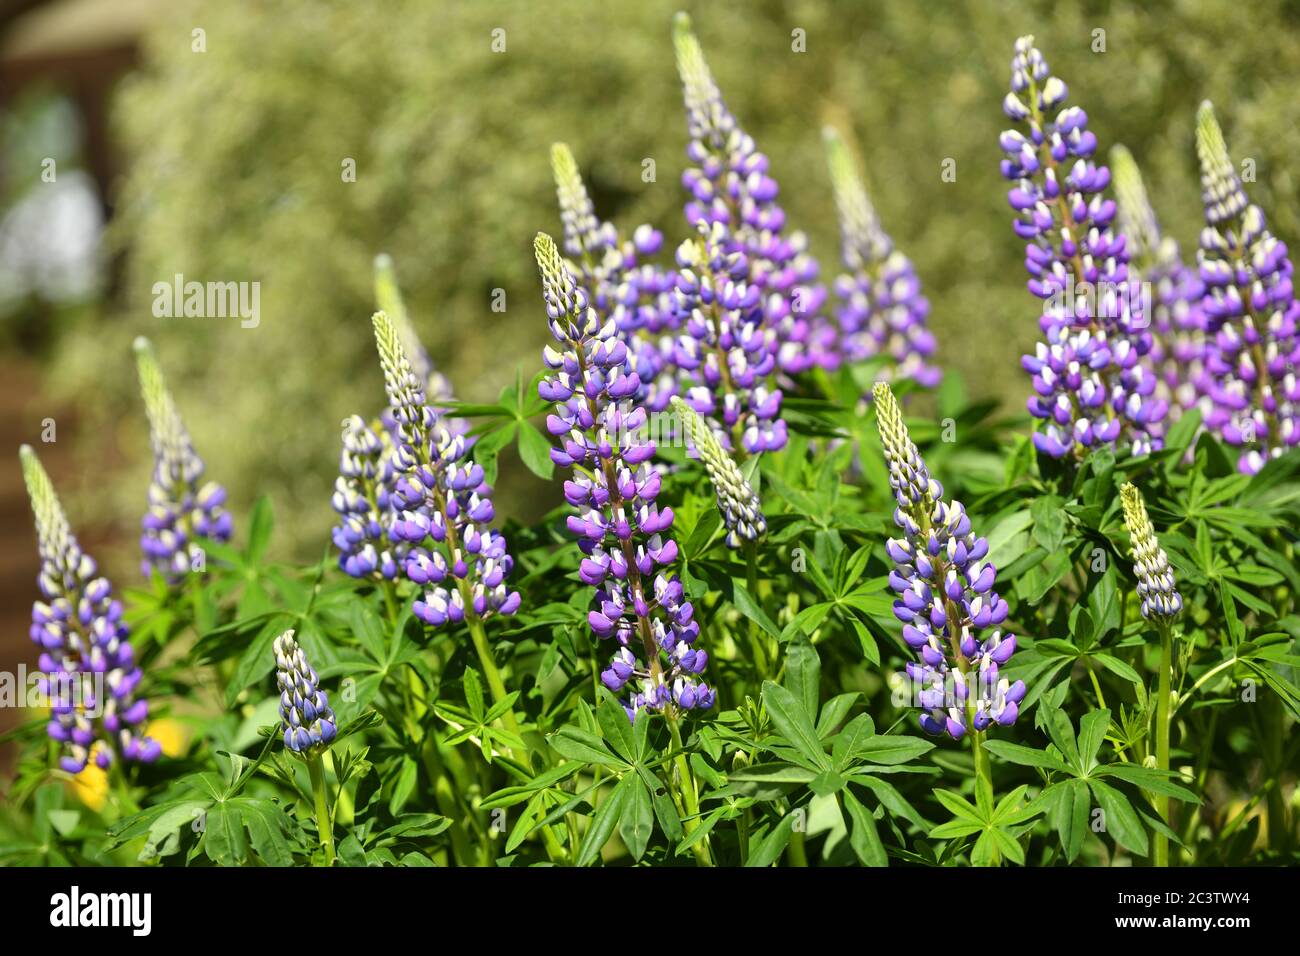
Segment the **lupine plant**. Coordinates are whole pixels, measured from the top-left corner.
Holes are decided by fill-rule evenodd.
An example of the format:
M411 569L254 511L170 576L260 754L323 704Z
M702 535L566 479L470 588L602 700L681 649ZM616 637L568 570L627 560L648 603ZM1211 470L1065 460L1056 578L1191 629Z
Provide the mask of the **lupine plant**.
M224 508L226 491L212 481L199 485L206 467L195 451L183 422L165 383L162 372L148 339L136 338L135 349L141 388L149 421L154 457L154 471L148 490L148 509L142 521L141 549L144 555L143 568L147 575L152 567L169 580L175 580L186 573L194 562L201 559L203 539L225 542L232 534L232 517Z
M1295 306L1287 251L1246 196L1209 107L1187 121L1204 170L1206 226L1195 270L1159 225L1130 154L1113 152L1114 188L1088 121L1029 37L1013 43L1002 170L1039 315L1028 416L1003 418L967 394L927 328L924 267L895 249L862 185L876 153L854 159L845 134L827 134L830 177L809 170L800 188L824 191L843 221L838 306L825 309L813 250L787 227L770 161L729 110L685 16L661 39L682 80L689 145L681 180L685 223L675 237L601 218L568 146L537 157L538 186L553 178L559 207L553 222L522 225L516 255L537 264L541 291L526 303L547 346L492 403L464 403L454 350L425 350L421 316L406 313L389 257L375 261L376 313L354 317L379 354L359 349L354 369L373 387L374 404L342 420L339 464L319 502L337 521L314 564L288 564L275 555L273 505L264 497L236 521L211 489L149 347L136 346L156 464L146 528L146 579L115 593L77 542L34 451L20 451L41 566L31 628L43 697L11 737L22 749L0 822L0 862L362 866L1185 865L1297 862L1297 816L1300 456L1295 450ZM537 518L497 513L496 478L511 469L536 479ZM96 689L73 701L58 692L73 681Z
M1300 443L1300 386L1295 370L1300 360L1300 340L1297 336L1300 308L1294 294L1292 265L1286 244L1270 233L1262 210L1250 202L1232 162L1211 104L1207 100L1197 113L1196 144L1200 164L1206 225L1201 232L1198 260L1205 289L1202 305L1208 334L1214 339L1207 361L1213 409L1207 421L1229 444L1242 449L1237 466L1248 475L1258 472L1265 461Z
M1096 445L1128 444L1137 452L1159 448L1159 427L1167 411L1167 402L1155 396L1156 379L1149 362L1153 341L1138 284L1128 272L1128 238L1113 227L1117 205L1105 194L1110 181L1109 169L1093 160L1099 145L1082 108L1067 105L1067 85L1052 73L1031 36L1017 39L1011 67L1011 90L1003 101L1003 111L1018 126L1001 134L1003 176L1014 183L1007 199L1015 213L1013 232L1024 241L1029 292L1044 301L1039 323L1045 341L1021 361L1034 380L1029 412L1045 424L1034 435L1035 446L1051 456L1082 455Z

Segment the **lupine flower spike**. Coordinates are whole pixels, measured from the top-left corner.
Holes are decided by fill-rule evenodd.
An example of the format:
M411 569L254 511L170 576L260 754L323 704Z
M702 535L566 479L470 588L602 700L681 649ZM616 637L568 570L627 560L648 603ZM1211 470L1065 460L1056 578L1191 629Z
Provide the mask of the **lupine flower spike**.
M1082 108L1065 106L1067 86L1051 72L1030 36L1017 39L1011 67L1011 90L1004 100L1004 113L1023 128L1001 133L1002 175L1014 184L1007 197L1016 214L1013 230L1025 243L1030 292L1044 301L1040 325L1045 338L1021 363L1033 378L1034 397L1027 402L1030 413L1044 424L1032 437L1037 449L1053 457L1082 456L1098 445L1128 444L1138 454L1158 448L1168 403L1155 395L1157 378L1148 358L1153 343L1138 284L1129 277L1126 237L1112 228L1117 206L1104 195L1111 178L1108 168L1093 161L1098 146Z
M393 532L401 510L396 505L396 486L399 475L392 455L399 440L397 422L388 408L371 424L354 415L343 421L341 464L331 503L342 520L332 531L333 542L340 552L339 567L352 577L391 581L397 577L411 550L411 544ZM398 286L392 258L383 253L374 260L375 297L381 311L390 318L416 378L424 384L426 399L435 403L453 399L452 383L436 368L411 322ZM468 432L468 422L446 416L444 407L432 407L442 427L454 436ZM426 513L426 506L412 506L404 510Z
M841 303L837 311L837 359L852 364L881 354L888 357L893 365L885 370L892 380L909 378L929 388L938 385L943 372L930 362L937 344L926 323L930 307L909 258L895 248L892 240L882 227L849 149L836 130L827 126L823 133L841 228L843 261L849 272L838 277L834 286Z
M332 540L340 552L339 567L351 577L391 581L396 579L411 547L407 542L393 539L392 532L397 515L394 505L395 470L392 461L393 443L384 425L368 426L359 416L353 415L343 422L340 475L336 478L332 504L342 520L332 531Z
M409 546L402 568L407 578L427 591L413 605L414 615L433 627L464 621L469 614L480 620L495 614L512 615L520 605L520 593L508 590L506 580L513 566L504 538L487 526L494 516L490 487L486 484L483 469L469 457L470 440L447 429L436 411L427 404L424 383L414 372L393 322L382 312L376 312L373 323L395 430L395 447L390 458L396 475L392 504L397 513L389 533L393 541Z
M32 449L25 445L19 450L23 473L35 518L41 567L37 582L43 598L34 603L30 636L41 649L39 666L44 675L38 689L50 699L52 716L47 728L49 736L61 745L60 767L68 773L80 773L92 756L101 770L109 767L116 753L128 761L152 762L162 753L160 744L142 733L148 717L148 702L136 693L143 674L135 662L121 603L113 597L109 580L98 575L95 561L78 547L49 478Z
M601 322L582 288L576 282L552 238L539 233L534 244L551 332L558 347L547 345L542 356L550 374L539 384L540 397L555 404L546 426L559 444L550 451L553 462L574 472L564 486L565 498L576 510L567 523L584 556L578 575L595 590L587 621L597 638L614 640L618 648L600 680L614 693L630 687L623 704L631 719L643 707L659 710L707 709L713 705L716 693L698 678L707 662L707 653L695 646L701 632L679 578L668 574L678 555L677 544L668 536L673 520L672 510L655 505L662 479L648 463L656 451L654 443L639 435L647 420L645 408L631 401L641 386L626 345L619 337L613 320Z
M998 627L1008 616L1008 603L993 590L997 570L984 560L989 550L987 539L976 536L961 502L943 500L943 486L931 477L908 433L897 401L886 383L877 383L873 392L878 424L896 500L894 519L903 536L887 541L886 550L896 565L888 580L898 596L893 612L903 624L903 638L921 659L906 666L922 709L919 725L928 733L960 738L971 728L980 733L993 724L1011 725L1027 690L1022 680L1011 683L998 672L1014 653L1017 641Z
M735 463L720 445L706 422L680 398L674 396L672 404L715 489L717 504L727 529L726 540L728 547L739 548L743 542L754 542L766 533L766 523L758 496Z
M1255 474L1271 459L1300 443L1300 334L1300 304L1294 296L1293 268L1286 245L1271 234L1260 207L1250 203L1230 157L1210 102L1199 109L1196 138L1207 226L1201 231L1199 256L1200 276L1206 285L1203 306L1207 331L1214 344L1206 360L1214 409L1206 423L1228 443L1242 449L1237 468L1245 474Z
M599 314L612 318L632 354L632 363L642 384L637 400L653 411L662 411L677 388L672 361L672 333L679 323L672 291L676 284L675 272L661 270L643 260L658 253L663 243L662 233L645 224L637 227L629 240L622 237L613 223L600 220L581 177L576 160L567 145L558 142L552 146L551 161L564 231L564 249L570 270Z
M757 308L762 315L758 324L774 331L773 356L783 371L794 373L826 361L813 338L813 317L820 313L827 291L817 281L819 266L807 250L807 238L800 232L786 233L785 213L776 200L779 185L768 173L768 160L728 110L685 13L677 13L673 26L678 71L682 81L690 141L686 153L692 165L681 178L690 196L685 210L688 221L715 247L691 264L716 260L727 265L719 273L738 285L745 312ZM698 291L690 280L682 290L689 300ZM689 403L707 417L711 414L688 396ZM736 308L736 304L724 303L726 309Z
M279 712L284 729L282 737L287 748L305 758L315 756L327 748L336 736L337 730L335 716L325 691L321 689L318 675L310 665L303 650L296 641L294 630L288 630L275 639L273 646L277 671L277 686L280 693Z
M1142 616L1148 619L1172 619L1181 612L1183 604L1166 554L1159 544L1140 491L1131 483L1125 483L1120 490L1125 525L1128 530L1133 551Z
M189 573L201 556L201 539L226 542L232 534L232 518L225 508L226 490L214 482L200 484L205 470L204 463L195 451L148 339L139 336L134 343L140 383L149 421L155 468L148 489L148 508L142 520L141 546L144 556L141 569L147 576L155 568L168 580L174 582Z
M1130 535L1143 617L1155 624L1160 635L1161 649L1157 680L1155 724L1155 766L1166 772L1169 768L1169 746L1172 705L1173 666L1172 623L1181 611L1183 603L1165 553L1158 542L1141 493L1132 483L1125 483L1120 490L1125 524ZM1153 862L1158 866L1168 866L1168 837L1157 831L1154 844ZM1165 823L1170 822L1169 799L1168 795L1156 794L1156 807Z
M1110 156L1118 205L1118 220L1129 241L1131 264L1137 268L1134 277L1143 281L1142 289L1151 288L1154 293L1151 312L1154 339L1150 357L1159 374L1157 395L1170 403L1170 420L1176 420L1185 411L1198 406L1207 388L1204 326L1201 309L1204 286L1197 271L1183 262L1177 242L1162 233L1136 161L1125 147L1118 145L1111 148Z

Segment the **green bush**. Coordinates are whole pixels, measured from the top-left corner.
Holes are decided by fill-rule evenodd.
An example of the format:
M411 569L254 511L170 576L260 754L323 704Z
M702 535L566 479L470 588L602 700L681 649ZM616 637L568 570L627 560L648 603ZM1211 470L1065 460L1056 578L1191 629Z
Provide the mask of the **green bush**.
M548 163L548 145L561 138L572 146L602 214L628 225L651 220L674 242L684 235L680 184L685 134L670 37L670 15L681 0L603 5L564 0L544 4L392 2L376 7L318 0L282 0L250 10L219 2L178 3L148 37L144 68L123 88L118 115L128 160L114 235L129 264L121 301L106 318L67 338L58 360L59 386L80 401L93 426L138 413L129 376L103 376L109 356L124 357L138 332L157 341L200 449L223 449L213 466L242 506L264 491L280 502L297 554L319 554L330 518L326 503L343 416L374 404L377 383L368 340L373 254L392 251L420 334L465 399L492 398L541 344L529 244L536 229L558 227ZM837 231L818 128L827 117L849 122L863 145L867 173L884 225L913 259L930 298L942 365L963 372L975 397L996 396L1018 411L1026 389L1016 361L1036 331L996 167L1011 40L1037 32L1105 143L1124 142L1144 167L1165 226L1190 249L1199 220L1192 135L1195 106L1205 96L1233 103L1227 130L1236 154L1256 160L1258 183L1250 189L1284 239L1297 235L1297 184L1285 160L1300 153L1300 108L1290 91L1300 58L1292 4L1275 0L1246 18L1230 0L1126 4L974 3L937 13L928 4L804 2L700 5L697 29L730 106L770 157L792 223L808 231L828 276L837 264ZM261 281L261 325L243 330L234 320L158 319L151 315L151 286L178 273L195 280ZM132 491L106 496L95 486L96 517L130 521L141 503ZM142 482L146 447L122 429L125 456ZM506 485L503 498L523 503L530 489ZM343 159L356 159L356 183L341 180ZM806 30L806 53L791 52L794 29ZM956 182L940 179L944 158L956 160ZM206 53L192 52L193 29L205 30ZM656 160L657 182L641 181L646 158ZM505 29L506 52L491 51L495 28ZM1091 52L1097 28L1106 30L1106 53ZM491 311L494 289L505 290L506 311ZM102 440L84 449L95 461L105 460Z

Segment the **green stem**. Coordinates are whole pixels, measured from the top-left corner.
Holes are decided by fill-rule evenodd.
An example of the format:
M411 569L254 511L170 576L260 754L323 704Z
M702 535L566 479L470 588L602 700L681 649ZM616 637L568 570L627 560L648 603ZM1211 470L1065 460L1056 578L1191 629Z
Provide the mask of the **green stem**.
M1098 705L1100 709L1107 709L1107 707L1102 689L1094 668L1089 660L1086 665L1091 682L1098 700Z
M131 794L129 782L120 760L114 760L109 766L109 779L119 810L124 810L123 816L140 812L140 807Z
M1178 700L1172 707L1171 718L1176 714L1179 708L1189 700L1205 683L1224 670L1234 665L1239 661L1235 655L1227 660L1220 663L1200 677L1186 693L1181 694Z
M335 859L335 850L332 823L329 810L326 787L319 758L312 757L307 760L308 771L315 800L315 817L321 842L324 849L328 866L332 866Z
M683 827L687 837L691 836L700 825L698 796L695 781L684 752L676 716L669 716L668 720L673 746L678 755L674 759L674 768L680 783L681 803L686 818L683 822ZM692 850L700 866L714 866L708 835L693 844ZM671 785L673 773L671 770L668 775Z
M1287 801L1281 783L1281 776L1284 771L1283 738L1286 721L1277 695L1270 693L1263 703L1262 713L1263 723L1266 728L1262 749L1266 767L1272 779L1267 799L1268 829L1268 844L1270 849L1284 855L1289 852L1291 841L1291 828Z
M493 659L482 622L475 614L467 613L465 619L470 631L473 644L482 667L494 702L499 703L509 695ZM518 738L522 736L512 708L505 712L502 719L507 729ZM527 753L522 761L527 763ZM519 758L511 749L511 755Z
M973 731L972 736L972 749L977 782L977 786L982 786L991 799L993 792L993 787L991 771L991 764L987 753L984 748L985 731Z
M759 686L767 678L769 669L767 652L756 622L751 617L748 621L748 637L754 659L753 662ZM743 551L746 568L746 586L754 603L759 603L757 576L757 544L751 540L745 540Z
M435 734L429 732L424 740L421 752L439 812L451 821L449 828L454 861L460 866L473 865L473 852L464 825L465 816L459 807L447 773L443 765Z
M787 847L787 855L790 865L797 868L806 868L808 864L805 843L805 833L802 829L792 831L789 843Z
M481 619L476 614L466 613L466 619L477 655L482 666L494 701L499 703L509 695L493 658ZM560 843L551 824L542 828L542 835L549 858L554 862L568 862L569 857ZM502 716L502 720L507 730L522 741L522 733L512 708L508 708ZM521 753L517 753L514 748L508 748L508 755L526 770L531 771L531 752L526 749ZM469 607L469 594L465 599Z
M355 810L354 802L344 786L340 785L338 789L334 815L334 820L345 826L353 822ZM322 755L322 762L325 769L334 774L337 780L338 774L332 759L332 752L327 750Z
M1169 770L1169 743L1171 715L1172 636L1169 624L1163 623L1159 625L1161 649L1158 679L1156 725L1156 758L1158 768L1163 771ZM1158 867L1167 867L1169 863L1169 849L1167 835L1157 832L1154 838L1154 864ZM1170 798L1163 794L1156 794L1156 810L1167 825L1171 825L1170 812Z
M383 582L382 591L390 626L395 626L399 615L399 611L396 598L396 586L394 582L386 579Z

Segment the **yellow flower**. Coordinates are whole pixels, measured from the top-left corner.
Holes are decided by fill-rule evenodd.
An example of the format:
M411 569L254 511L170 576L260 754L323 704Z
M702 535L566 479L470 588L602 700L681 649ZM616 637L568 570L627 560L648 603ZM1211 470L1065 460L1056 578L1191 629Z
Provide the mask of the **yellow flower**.
M109 780L107 772L98 766L94 758L94 752L100 745L96 744L85 768L73 778L68 785L70 792L86 807L97 812L102 809L106 801L109 788Z
M161 746L163 753L169 757L180 757L184 752L188 742L188 732L184 725L177 721L169 718L162 718L150 722L147 727L146 736L156 739Z

